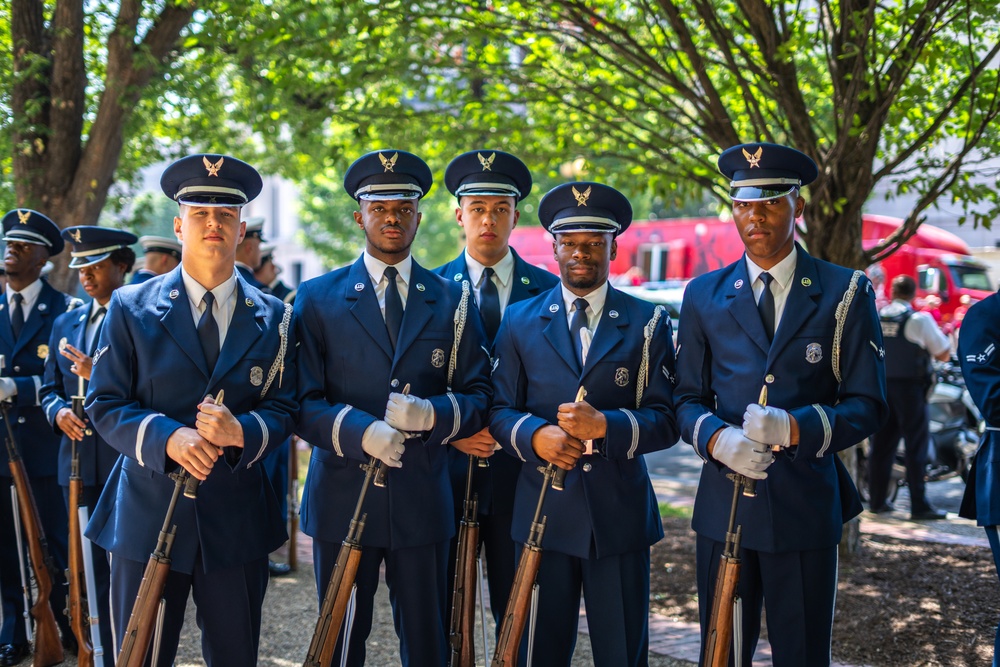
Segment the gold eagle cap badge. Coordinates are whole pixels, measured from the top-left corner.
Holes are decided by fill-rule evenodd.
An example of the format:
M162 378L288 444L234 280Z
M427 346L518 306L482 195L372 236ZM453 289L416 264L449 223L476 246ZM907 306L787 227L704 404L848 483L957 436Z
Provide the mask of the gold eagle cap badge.
M213 163L206 157L203 156L203 162L209 177L218 177L218 173L224 162L224 157L220 157L217 162Z
M82 235L80 230L75 230L69 234L73 239L78 244L82 242Z
M387 158L379 151L378 156L384 168L384 173L393 172L394 174L394 167L398 159L398 152L393 154L393 157Z
M476 153L479 161L483 168L483 171L491 171L491 168L496 156L495 152L488 158L484 158L481 153Z
M748 152L745 148L742 151L744 156L747 160L750 168L759 168L759 163L762 156L763 147L758 147L757 151L752 154Z
M578 206L586 206L592 191L592 187L590 186L584 191L582 193L573 186L572 187L572 191L573 195L576 200Z
M19 209L18 208L17 213L20 224L27 224L32 212Z

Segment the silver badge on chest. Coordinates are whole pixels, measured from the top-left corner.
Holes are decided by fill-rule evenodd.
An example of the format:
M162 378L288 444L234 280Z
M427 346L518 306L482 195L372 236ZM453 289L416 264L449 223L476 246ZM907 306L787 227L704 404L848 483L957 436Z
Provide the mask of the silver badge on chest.
M263 369L259 366L255 366L251 368L250 375L250 380L251 384L255 387L259 387L263 382Z
M432 351L431 358L431 365L436 368L443 368L445 361L445 353L443 349L437 348Z
M808 362L814 364L818 363L823 359L823 355L821 345L818 343L809 343L806 348L805 357Z
M620 387L624 387L628 385L629 381L629 373L628 369L624 367L621 367L616 370L615 375L615 381L616 385Z

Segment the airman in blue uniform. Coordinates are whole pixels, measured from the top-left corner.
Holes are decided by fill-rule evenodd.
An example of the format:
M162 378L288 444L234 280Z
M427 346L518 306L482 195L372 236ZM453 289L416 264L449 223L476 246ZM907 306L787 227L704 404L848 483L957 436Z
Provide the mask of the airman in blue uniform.
M246 282L266 293L270 293L269 288L255 277L255 273L261 262L261 249L263 241L263 226L265 219L261 217L251 217L246 220L246 234L237 249L236 260L236 268Z
M534 296L559 284L557 277L522 260L507 242L521 215L516 206L530 193L532 182L530 171L517 156L491 148L465 152L451 161L445 172L445 185L458 200L456 219L465 232L466 248L457 258L434 270L438 275L458 283L470 281L491 346L506 306ZM461 517L470 455L488 460L486 467L476 464L473 469L472 491L478 499L479 547L485 556L491 608L498 632L505 604L514 577L516 548L511 536L514 493L521 466L519 459L506 455L492 456L497 443L485 427L472 437L453 440L449 454L451 479L455 500L456 521ZM452 587L456 544L453 540L449 557L449 591Z
M372 621L373 600L383 562L404 667L446 665L446 578L448 545L455 531L446 444L482 430L490 399L489 360L483 329L469 286L442 279L416 263L409 252L420 222L419 200L432 186L431 172L421 158L402 150L381 150L357 159L345 173L344 188L359 203L353 219L366 235L365 253L353 264L301 284L296 297L296 330L300 338L299 388L302 411L296 433L314 446L302 502L302 530L313 538L318 595L322 599L366 475L360 467L371 455L389 467L385 488L369 488L363 507L367 520L361 537L362 553L357 579L357 604L348 646L348 665L362 665Z
M92 511L118 457L119 453L96 434L89 423L73 414L72 396L85 395L85 382L90 380L93 356L112 292L125 284L125 278L135 260L135 253L129 246L136 242L136 236L126 231L95 226L79 226L63 230L62 237L72 246L70 268L78 269L80 282L91 301L56 318L52 328L41 396L46 417L56 434L61 435L58 478L68 505L74 440L77 444L78 470L83 486L79 503ZM115 651L111 629L109 603L110 573L107 552L94 545L92 558L96 590L87 592L97 603L101 645L107 663L113 663ZM89 542L84 542L84 548L90 548Z
M113 293L96 352L86 410L100 436L121 454L86 530L89 538L111 553L111 591L115 637L121 643L145 568L175 486L167 474L182 469L201 482L196 499L180 498L172 520L177 527L165 591L166 601L158 664L170 665L175 655L189 592L194 596L206 665L256 665L262 605L268 579L267 556L288 538L274 493L265 479L259 460L290 435L296 416L294 349L290 308L246 283L235 271L235 250L244 232L239 209L261 191L261 178L253 167L227 155L192 155L171 164L160 179L163 191L180 205L173 229L183 245L183 263L170 273Z
M144 251L143 266L133 274L130 284L137 284L171 271L180 263L182 247L176 239L165 237L147 235L139 238L139 243Z
M963 518L973 519L985 529L997 571L1000 576L1000 478L1000 354L996 353L1000 340L1000 296L993 294L972 306L966 314L960 330L958 354L967 389L981 413L986 425L980 446L972 462L960 513ZM1000 624L995 635L993 666L1000 665Z
M762 607L766 605L770 640L775 667L829 664L837 573L837 550L843 523L861 512L860 496L837 454L873 434L887 414L882 339L871 286L865 275L811 257L794 240L794 224L805 208L800 188L816 179L818 169L810 158L791 148L769 144L745 144L725 150L718 168L730 179L734 221L746 248L745 256L732 265L698 277L687 286L682 305L678 341L676 401L682 438L693 445L704 462L694 508L693 526L697 534L697 577L703 637L708 623L719 561L724 545L735 484L727 475L734 471L757 481L755 497L739 500L737 522L742 528L742 569L738 586L743 608L743 655L734 657L736 664L749 664L758 640Z
M662 308L615 290L606 280L617 249L615 238L630 225L632 210L627 198L612 188L597 183L582 182L559 185L543 197L538 211L542 225L554 235L553 251L560 268L561 284L535 297L509 306L495 342L494 400L489 429L506 452L523 461L514 499L513 536L516 542L526 541L544 479L538 467L551 463L568 471L563 491L549 490L542 507L547 523L542 541L536 637L532 653L534 665L570 665L576 640L581 590L585 601L595 665L634 666L647 664L650 546L664 536L658 508L642 454L667 448L678 442L672 395L674 360L670 320ZM525 632L521 650L523 663L529 632Z
M44 214L28 209L17 209L7 213L2 220L5 241L4 262L8 283L0 303L0 353L5 360L0 379L0 400L10 402L9 413L15 438L28 475L56 571L50 602L67 647L75 644L64 613L66 589L63 574L67 561L68 518L62 492L57 479L59 439L47 422L39 399L53 321L80 302L58 291L39 277L49 258L60 253L65 245L58 226ZM21 582L10 491L12 483L7 450L4 446L0 451L0 593L3 607L3 623L0 629L0 665L16 665L28 653ZM0 425L0 432L5 433L6 426Z

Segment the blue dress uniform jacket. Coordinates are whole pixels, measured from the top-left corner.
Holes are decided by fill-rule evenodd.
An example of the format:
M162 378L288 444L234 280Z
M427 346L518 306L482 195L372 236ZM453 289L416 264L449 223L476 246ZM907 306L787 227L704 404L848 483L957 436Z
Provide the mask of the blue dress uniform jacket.
M408 439L400 468L389 468L386 489L369 488L364 509L368 517L361 539L362 545L398 549L436 543L450 538L455 530L445 445L453 439L470 436L483 427L491 395L489 361L482 324L470 293L466 327L460 344L452 387L447 386L448 365L454 338L454 315L462 291L414 262L397 347L394 352L363 257L351 265L301 284L296 295L296 329L301 342L298 367L301 413L296 433L314 445L301 510L304 533L328 542L344 540L365 476L358 463L369 460L360 443L368 425L384 418L389 392L401 392L408 383L411 394L430 400L437 415L434 428L422 439Z
M693 521L695 532L724 543L734 483L725 476L730 470L708 456L707 443L715 431L727 425L741 427L746 406L758 402L762 386L768 387L767 404L787 410L799 423L799 445L777 454L777 459L768 469L768 479L757 482L757 498L739 503L737 522L742 525L742 547L771 553L824 548L839 543L843 523L862 511L856 488L836 454L874 433L887 414L881 332L870 282L862 275L847 314L839 351L840 383L833 372L835 314L849 286L853 271L811 257L799 246L794 277L773 342L769 344L757 308L744 259L695 279L686 288L679 327L676 388L677 412L683 439L692 444L705 463L697 490Z
M59 435L52 432L41 404L41 390L46 360L49 354L49 338L56 317L79 305L80 301L58 291L42 280L42 288L37 301L32 308L16 342L11 328L6 296L0 297L0 353L6 358L2 374L13 378L18 389L9 412L20 454L30 477L56 476L58 468ZM0 476L11 477L6 447L2 447L0 453ZM6 438L5 425L0 430Z
M477 494L479 514L509 513L513 510L514 491L521 467L519 460L508 456L494 456L489 458L490 468L476 469L473 479L473 492ZM508 306L535 296L559 284L559 278L551 273L527 263L511 248L514 259L514 269ZM457 450L450 448L449 453L452 482L460 498L464 498L465 481L467 473L468 456ZM450 262L438 268L433 272L447 279L457 282L470 279L464 252Z
M980 526L1000 526L1000 432L994 429L1000 426L1000 355L996 349L1000 339L1000 296L993 294L970 308L963 320L959 338L958 353L966 385L987 426L972 464L963 502L961 515L966 518L974 518Z
M50 357L46 364L42 393L42 404L47 420L55 433L62 435L59 453L58 481L61 486L69 486L72 458L72 442L69 437L63 434L56 422L56 416L63 407L72 410L72 397L78 394L79 377L70 370L73 362L60 353L63 342L67 343L87 353L86 332L92 304L88 303L60 316L54 322L49 343ZM102 488L107 480L119 454L100 437L93 428L89 427L90 435L86 435L78 445L80 467L79 472L84 486Z
M199 487L197 501L180 498L173 519L178 529L171 556L173 570L191 574L198 551L205 571L235 566L268 556L288 538L278 504L258 462L290 435L298 411L295 396L294 337L289 323L284 360L280 359L281 339L277 332L284 316L285 304L237 279L236 307L214 371L208 373L179 267L169 273L136 286L122 288L113 292L96 355L86 409L99 434L121 454L89 523L87 536L106 550L133 561L144 562L154 546L175 484L166 474L179 468L166 455L166 440L178 427L193 427L199 402L207 395L225 391L224 402L242 426L245 445L241 453L228 450Z
M604 309L587 356L585 369L580 369L567 324L561 286L509 307L501 323L494 350L496 365L493 378L496 392L490 418L490 430L506 451L524 461L516 491L513 527L514 540L526 542L544 477L536 469L545 463L532 451L531 437L539 427L557 423L558 405L573 401L581 385L588 391L585 400L607 417L607 437L594 444L595 454L585 458L565 477L565 490L548 492L543 511L548 518L542 548L581 558L599 558L647 548L664 536L659 513L642 454L674 446L678 434L673 412L672 385L674 360L670 322L666 312L660 317L649 346L648 379L639 407L635 405L644 345L644 329L653 316L655 306L609 287Z

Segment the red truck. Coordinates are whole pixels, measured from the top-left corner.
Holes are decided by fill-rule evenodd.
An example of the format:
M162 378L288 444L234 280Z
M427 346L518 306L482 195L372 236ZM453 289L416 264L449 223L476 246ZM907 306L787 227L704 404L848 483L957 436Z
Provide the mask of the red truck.
M743 246L733 222L714 217L635 221L618 241L618 252L610 271L612 282L637 285L652 282L686 280L730 264L743 254ZM957 327L969 306L992 293L986 265L972 257L968 246L957 235L924 223L908 242L888 258L869 268L868 272L887 300L889 286L893 277L904 273L914 277L918 284L917 306L932 312L944 328ZM542 227L515 227L509 242L525 260L558 274L558 267L552 253L552 238ZM865 214L863 225L863 245L869 248L899 227L902 219Z

